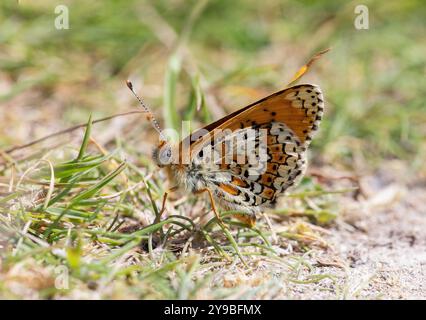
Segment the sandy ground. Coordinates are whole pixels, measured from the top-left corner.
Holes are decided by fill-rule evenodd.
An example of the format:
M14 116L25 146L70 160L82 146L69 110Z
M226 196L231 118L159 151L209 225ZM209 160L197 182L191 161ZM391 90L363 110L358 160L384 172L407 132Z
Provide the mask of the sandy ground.
M385 170L369 177L363 178L363 183L371 197L367 197L362 200L356 200L343 199L344 209L335 226L329 229L330 233L325 238L332 244L330 252L317 252L321 259L338 261L339 268L319 266L313 272L337 274L337 281L333 284L327 283L327 280L301 287L299 285L291 287L290 296L300 299L332 298L367 299L426 299L426 181L418 180L401 181L402 176L398 173Z

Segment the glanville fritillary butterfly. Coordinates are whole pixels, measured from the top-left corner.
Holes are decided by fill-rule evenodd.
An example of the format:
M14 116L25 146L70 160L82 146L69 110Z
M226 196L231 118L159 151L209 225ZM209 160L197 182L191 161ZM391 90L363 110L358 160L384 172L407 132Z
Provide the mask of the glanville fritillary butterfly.
M148 114L148 118L159 133L160 143L153 153L153 158L159 167L165 167L171 179L179 185L183 185L192 193L208 193L213 211L221 224L222 222L216 206L217 202L223 209L237 212L236 216L250 225L254 225L257 214L274 205L278 197L291 187L296 186L302 178L307 168L307 149L321 122L324 111L324 98L319 86L311 84L294 85L268 96L226 116L196 131L176 145L169 142L152 114L135 92L131 82L127 80L127 85ZM296 73L290 84L298 80L308 69L312 63L328 50L324 50L316 55Z

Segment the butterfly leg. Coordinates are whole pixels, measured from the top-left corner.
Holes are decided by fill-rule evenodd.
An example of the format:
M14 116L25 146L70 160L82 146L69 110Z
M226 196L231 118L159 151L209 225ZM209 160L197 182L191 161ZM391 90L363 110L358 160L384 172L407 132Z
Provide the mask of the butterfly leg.
M164 213L165 209L166 200L167 200L169 194L177 190L178 188L179 187L175 186L171 188L170 188L164 193L162 201L162 206L160 211L159 214L160 218L163 213Z
M195 193L198 194L206 192L208 193L212 208L213 211L216 216L217 220L218 218L219 223L223 224L223 222L217 210L214 199L213 195L210 189L206 188L203 189L197 190L196 189Z

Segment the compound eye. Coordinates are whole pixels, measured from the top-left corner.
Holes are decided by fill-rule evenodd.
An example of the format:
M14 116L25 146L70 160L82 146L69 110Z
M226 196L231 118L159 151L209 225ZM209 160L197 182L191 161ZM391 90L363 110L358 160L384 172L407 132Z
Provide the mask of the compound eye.
M166 165L169 164L172 156L172 152L170 148L166 148L161 154L161 163L162 165Z

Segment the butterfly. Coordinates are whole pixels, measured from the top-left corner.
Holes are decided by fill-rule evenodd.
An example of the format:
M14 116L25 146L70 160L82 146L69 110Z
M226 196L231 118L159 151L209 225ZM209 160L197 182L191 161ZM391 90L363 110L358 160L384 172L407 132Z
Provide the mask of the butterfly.
M324 113L324 96L319 86L311 84L302 84L289 87L265 97L198 130L177 144L173 144L168 141L154 117L150 114L150 120L160 136L159 144L153 153L153 158L157 165L166 169L170 177L179 185L184 185L190 193L207 193L213 210L220 222L221 220L216 204L226 210L237 212L242 220L253 226L257 214L275 205L278 198L290 188L296 186L302 178L307 168L307 150L313 137L317 132ZM127 80L127 85L145 109L150 112L140 97L134 92L132 83ZM317 55L297 73L294 79L300 78Z

